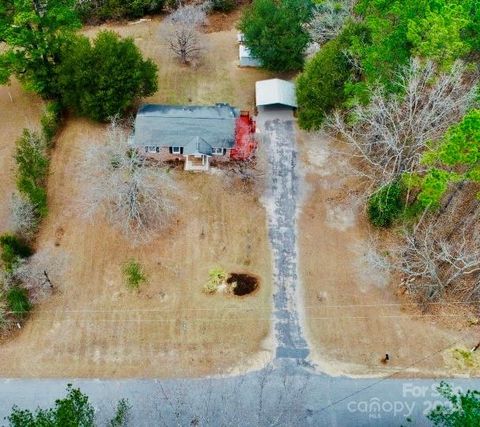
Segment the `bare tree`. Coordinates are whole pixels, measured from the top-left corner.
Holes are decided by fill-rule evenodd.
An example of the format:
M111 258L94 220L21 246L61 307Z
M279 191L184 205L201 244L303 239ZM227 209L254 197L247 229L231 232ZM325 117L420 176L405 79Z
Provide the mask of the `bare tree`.
M226 166L224 170L225 177L229 179L224 180L225 188L229 190L238 191L239 186L244 193L250 193L261 194L264 188L265 180L265 175L264 166L258 164L257 158L248 158L250 159L229 162Z
M54 250L50 248L44 248L37 252L26 260L22 260L17 267L14 274L17 280L21 281L24 287L29 290L32 301L37 302L47 298L62 281L69 265L69 257L67 253L61 250Z
M445 233L442 225L428 218L423 221L413 230L404 230L403 235L399 243L382 256L378 256L378 241L371 240L368 246L375 249L369 249L368 253L377 253L368 259L376 268L400 273L402 277L400 286L415 298L426 309L429 303L440 301L448 294L458 300L469 302L476 302L480 297L480 230L464 226L456 231L454 236L450 233Z
M34 205L28 199L17 193L12 194L10 225L11 230L17 235L28 241L34 237L39 225L39 219Z
M327 0L319 4L315 5L311 20L305 25L312 41L312 46L308 49L313 53L319 50L321 46L330 40L335 38L341 31L347 20L353 16L353 10L356 0Z
M63 275L67 272L69 256L63 251L46 248L36 252L35 254L28 258L18 260L13 269L8 272L2 271L0 279L5 289L12 287L10 286L20 285L29 291L29 295L33 302L38 302L50 296L53 291L63 278Z
M393 268L404 274L405 278L403 284L407 290L418 298L422 302L429 302L438 300L444 296L447 291L458 298L468 302L480 298L480 237L477 229L473 234L464 229L458 230L454 238L441 237L441 232L434 224L430 223L412 232L405 232L403 243L399 248L397 260L392 263Z
M475 98L477 80L468 75L462 62L457 62L450 71L437 77L435 64L429 62L423 65L418 59L412 59L409 65L403 69L398 78L400 96L387 95L381 86L372 90L369 106L358 105L349 114L349 124L345 116L339 112L334 113L327 126L331 132L342 137L354 146L357 156L361 158L366 168L363 172L372 182L377 187L398 178L403 172L416 170L427 142L437 139L442 136L449 126L458 121L472 104Z
M110 223L121 230L133 243L144 243L154 237L166 227L174 210L173 194L175 190L175 184L165 171L158 164L150 162L135 149L129 146L127 134L114 120L107 133L107 142L103 145L93 145L87 150L84 165L82 165L82 175L86 182L88 193L84 203L84 210L87 216L92 216L99 208L104 210Z
M7 329L9 325L9 319L7 313L7 308L6 303L5 303L3 298L0 298L0 332L1 332ZM1 291L0 289L0 297L2 296Z
M165 29L161 30L160 37L166 39L170 50L178 57L183 64L188 64L193 63L198 60L204 48L204 42L201 34L199 28L207 22L207 12L210 6L208 2L198 5L191 5L181 6L171 14L165 21Z

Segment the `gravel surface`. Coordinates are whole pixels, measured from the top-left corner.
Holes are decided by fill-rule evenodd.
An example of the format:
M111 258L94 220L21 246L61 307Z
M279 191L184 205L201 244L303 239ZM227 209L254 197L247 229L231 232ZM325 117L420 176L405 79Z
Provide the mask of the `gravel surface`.
M297 154L295 142L295 132L292 112L287 110L270 110L259 112L258 123L262 132L262 143L267 145L269 173L266 200L267 213L269 226L269 234L274 262L273 266L274 304L273 320L276 342L276 358L283 358L296 359L304 363L309 353L308 345L303 335L298 313L298 270L297 227L296 220L299 195L299 178L297 174Z

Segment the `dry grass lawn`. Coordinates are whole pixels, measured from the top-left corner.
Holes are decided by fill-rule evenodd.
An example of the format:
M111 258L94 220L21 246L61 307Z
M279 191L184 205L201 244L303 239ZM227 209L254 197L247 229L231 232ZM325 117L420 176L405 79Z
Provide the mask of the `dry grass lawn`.
M307 334L313 347L313 360L327 372L361 375L394 374L405 376L451 375L458 373L468 373L479 374L478 364L462 364L453 349L457 347L472 348L478 341L478 327L466 321L475 317L459 305L449 306L440 311L436 306L426 317L406 300L396 295L396 278L386 277L363 261L369 237L369 229L355 191L359 180L344 175L350 170L347 154L335 156L334 152L349 151L347 146L320 137L303 133L300 148L308 188L303 209L300 217L300 268L305 291L304 298ZM386 364L380 361L388 352L391 360Z
M92 38L98 31L107 29L112 30L124 37L132 37L145 55L155 61L159 68L159 89L155 95L145 100L146 102L180 104L209 104L219 102L228 102L232 105L244 109L254 109L254 81L272 77L269 73L261 70L242 68L238 68L238 46L236 42L237 31L233 27L229 30L204 34L205 45L206 49L202 59L197 67L181 66L169 49L162 33L162 19L157 17L149 21L127 25L121 25L108 24L86 28L84 33Z
M87 144L101 143L104 127L79 119L70 118L59 136L52 158L51 173L48 184L50 212L42 227L37 244L39 250L47 248L69 255L69 269L52 297L36 307L31 317L18 335L0 346L0 377L176 377L223 373L253 366L263 357L268 357L268 338L270 331L271 268L265 214L255 192L248 193L220 174L194 174L177 171L172 172L181 189L178 215L171 228L150 244L135 248L112 228L101 215L97 215L94 222L89 222L80 215L79 207L84 191L76 174ZM237 48L234 30L208 34L209 48L203 65L194 70L179 66L155 37L161 21L155 20L134 25L109 26L123 35L132 36L144 52L158 63L160 69L159 92L147 101L171 103L190 102L199 104L226 101L241 108L252 107L254 81L265 76L261 71L237 69L235 62ZM208 278L208 269L219 266L231 272L251 272L261 277L261 288L254 294L244 297L203 294L202 287ZM133 257L143 264L150 280L138 293L127 290L120 273L123 263ZM12 132L5 139L10 144L18 132ZM99 29L86 30L90 34Z

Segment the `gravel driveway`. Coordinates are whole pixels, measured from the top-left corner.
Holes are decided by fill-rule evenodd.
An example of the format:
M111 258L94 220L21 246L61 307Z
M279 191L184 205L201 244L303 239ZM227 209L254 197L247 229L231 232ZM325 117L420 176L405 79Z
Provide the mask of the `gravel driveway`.
M297 164L297 158L294 122L291 110L279 109L271 109L259 113L257 122L262 133L262 142L266 147L269 169L266 196L266 204L269 229L269 236L272 248L273 258L274 307L273 320L276 342L276 358L283 358L296 359L304 363L309 353L308 345L303 335L298 312L298 261L296 220L299 188L299 179L296 172Z

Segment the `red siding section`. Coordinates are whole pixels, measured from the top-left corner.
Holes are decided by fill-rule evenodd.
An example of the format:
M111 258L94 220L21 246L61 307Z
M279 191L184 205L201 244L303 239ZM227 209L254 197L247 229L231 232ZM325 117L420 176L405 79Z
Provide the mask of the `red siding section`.
M242 111L236 122L235 139L235 145L230 152L230 157L235 160L247 160L252 156L257 147L257 143L254 137L255 129L255 122L248 111Z

